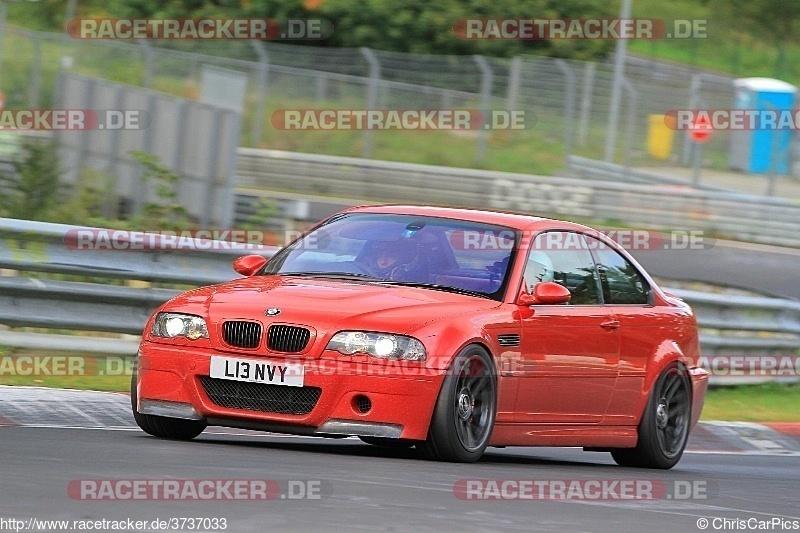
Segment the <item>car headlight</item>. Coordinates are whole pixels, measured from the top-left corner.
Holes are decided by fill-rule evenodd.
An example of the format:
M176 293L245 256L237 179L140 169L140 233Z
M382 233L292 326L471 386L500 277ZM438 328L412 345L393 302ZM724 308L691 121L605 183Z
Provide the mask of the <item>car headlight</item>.
M383 333L352 331L342 331L333 336L326 349L337 351L345 355L366 354L376 358L397 360L426 361L426 352L423 344L413 337Z
M209 338L207 327L205 320L198 316L173 313L159 313L156 317L151 330L151 334L158 337L171 338L183 337L192 340L203 338Z

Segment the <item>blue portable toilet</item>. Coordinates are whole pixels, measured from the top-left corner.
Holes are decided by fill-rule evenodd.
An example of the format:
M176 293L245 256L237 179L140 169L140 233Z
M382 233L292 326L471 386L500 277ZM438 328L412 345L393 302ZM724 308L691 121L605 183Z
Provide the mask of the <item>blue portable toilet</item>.
M735 130L730 132L730 145L729 164L731 168L750 173L769 173L775 159L775 173L788 174L791 164L791 155L790 148L794 129L788 127L783 129L769 129ZM755 77L734 80L733 84L735 93L734 109L767 110L791 112L795 110L797 87L781 80Z

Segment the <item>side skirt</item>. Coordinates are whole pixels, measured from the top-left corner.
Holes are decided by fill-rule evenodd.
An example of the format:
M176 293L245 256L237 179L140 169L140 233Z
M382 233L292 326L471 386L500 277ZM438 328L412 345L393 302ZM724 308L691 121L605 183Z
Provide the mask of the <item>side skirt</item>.
M633 426L611 426L599 427L595 425L534 424L496 424L490 442L489 446L560 446L606 448L627 448L636 446L638 438L637 428Z

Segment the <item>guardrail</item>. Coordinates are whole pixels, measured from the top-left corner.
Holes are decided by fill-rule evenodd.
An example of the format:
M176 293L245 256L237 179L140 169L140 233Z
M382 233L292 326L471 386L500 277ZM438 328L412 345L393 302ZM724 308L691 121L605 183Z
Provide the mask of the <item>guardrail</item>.
M592 180L611 180L617 182L625 182L656 185L671 185L684 187L691 186L685 179L676 178L659 173L652 172L628 166L572 155L567 157L566 168L571 176ZM731 190L700 183L693 186L698 189L723 192L731 192Z
M787 246L800 246L800 202L715 190L701 190L679 185L611 181L594 179L545 176L467 169L259 149L239 148L237 167L237 187L382 202L418 202L422 193L429 204L458 205L525 212L539 215L615 221L638 228L700 230L744 241ZM646 177L637 174L639 181L646 181Z
M123 233L115 242L128 244L119 249L93 250L75 249L74 238L79 230L92 230L72 226L0 218L0 268L27 271L80 275L114 279L201 285L223 282L236 277L231 267L233 258L248 253L273 254L277 248L192 239L183 242L183 248L171 250L148 248L133 251L129 247L141 242L140 235ZM61 330L90 331L139 335L151 311L179 291L170 289L5 276L0 276L0 323L12 327L36 327ZM736 296L675 289L666 289L694 307L701 330L702 354L707 357L731 355L750 357L766 355L797 355L800 348L800 303L772 298ZM0 344L54 349L60 348L109 353L135 353L135 342L124 338L120 346L114 347L109 339L0 331Z

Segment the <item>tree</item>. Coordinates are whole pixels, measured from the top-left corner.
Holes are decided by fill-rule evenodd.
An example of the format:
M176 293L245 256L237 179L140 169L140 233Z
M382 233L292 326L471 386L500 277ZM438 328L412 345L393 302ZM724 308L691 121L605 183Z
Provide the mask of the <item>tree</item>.
M61 175L55 143L51 141L29 140L22 142L18 157L12 162L9 170L0 173L0 213L7 217L23 219L42 220L51 219L61 200L62 187L59 182Z
M795 40L795 36L800 29L800 2L781 0L749 0L745 2L732 2L728 0L708 0L709 5L720 19L719 24L742 31L751 33L777 45L786 44Z

